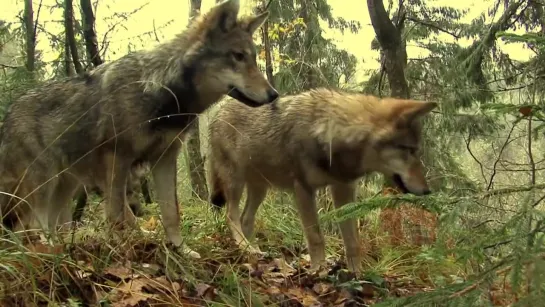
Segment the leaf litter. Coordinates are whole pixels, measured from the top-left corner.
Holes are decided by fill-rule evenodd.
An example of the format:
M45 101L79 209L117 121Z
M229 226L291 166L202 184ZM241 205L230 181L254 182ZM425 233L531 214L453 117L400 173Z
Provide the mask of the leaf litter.
M64 280L71 280L71 291L60 291L56 288L55 301L73 300L77 292L77 299L91 305L107 302L109 306L120 307L151 306L205 306L214 301L225 304L222 300L222 286L217 279L190 279L183 276L175 280L168 279L162 264L154 256L161 249L160 245L144 241L131 245L129 251L118 251L118 258L101 268L97 268L96 262L104 252L104 244L99 242L77 247L80 252L69 252L66 246L58 245L52 246L36 243L27 246L30 263L34 271L39 288L45 293L52 292L54 280L64 275ZM247 286L252 293L259 294L266 305L285 306L303 306L307 307L326 306L346 307L351 306L368 306L384 298L386 294L390 296L408 296L415 293L430 290L421 285L412 284L405 278L393 276L385 276L378 281L355 279L353 274L347 271L343 264L329 260L326 266L317 271L310 271L310 264L308 254L292 260L283 257L255 259L250 258L245 263L241 252L233 252L233 257L202 259L204 268L212 275L219 275L219 271L228 267L237 272L240 283ZM0 305L15 306L27 306L18 299L15 303L8 298L0 299ZM29 270L22 261L15 260L9 264L21 271ZM146 228L155 229L154 221L150 221ZM0 276L9 280L14 280L13 276ZM37 257L48 253L51 257Z

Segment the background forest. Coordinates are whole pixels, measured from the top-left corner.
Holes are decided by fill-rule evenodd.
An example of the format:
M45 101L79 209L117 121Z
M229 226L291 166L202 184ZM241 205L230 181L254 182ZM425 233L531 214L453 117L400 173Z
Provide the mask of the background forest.
M376 95L434 101L441 105L426 122L423 159L434 195L423 198L390 194L382 177L374 174L362 180L358 203L333 211L327 191L319 193L321 219L332 267L323 277L305 274L308 262L302 230L289 193L271 192L259 212L256 228L258 243L268 254L265 260L248 259L232 242L223 216L210 213L205 172L207 123L221 103L199 117L198 130L185 144L178 171L184 237L203 257L197 260L173 256L160 242L164 239L155 204L146 205L141 227L154 232L121 242L103 235L104 223L99 197L92 198L79 228L66 241L54 246L20 244L17 249L0 249L0 306L226 306L533 306L545 300L545 218L543 208L545 196L545 17L543 0L487 0L474 4L467 1L453 1L415 0L342 0L241 0L247 12L269 10L272 15L257 35L259 64L270 82L284 95L322 86L340 88ZM27 0L2 0L0 18L0 118L18 95L40 82L83 73L132 51L147 48L174 36L196 15L214 5L215 0L192 0L170 6L173 1ZM358 217L366 252L364 279L353 279L338 262L344 250L336 222L346 217ZM156 23L155 16L174 11L175 18ZM147 31L135 31L136 24L146 24Z

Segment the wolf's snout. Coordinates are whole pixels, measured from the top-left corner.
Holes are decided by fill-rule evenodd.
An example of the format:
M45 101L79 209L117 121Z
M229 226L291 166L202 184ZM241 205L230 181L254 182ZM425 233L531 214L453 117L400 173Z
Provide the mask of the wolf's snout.
M269 103L274 102L277 98L278 100L279 94L275 89L271 88L272 89L267 90L267 94L268 100Z
M392 179L398 188L400 189L402 193L411 193L418 196L427 195L431 194L431 191L428 186L425 180L422 180L422 178L416 178L421 180L415 180L415 178L407 178L399 174L394 174Z

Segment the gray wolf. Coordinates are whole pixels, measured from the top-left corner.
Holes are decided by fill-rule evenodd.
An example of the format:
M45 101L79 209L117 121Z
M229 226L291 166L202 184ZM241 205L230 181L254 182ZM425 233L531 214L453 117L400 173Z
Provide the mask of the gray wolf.
M56 226L71 220L70 202L82 184L89 187L98 186L105 195L107 220L115 227L136 226L136 219L127 206L126 185L131 166L138 160L150 163L153 180L155 184L156 200L160 207L162 221L169 243L177 249L192 251L183 244L179 228L179 211L176 194L176 160L180 147L180 138L198 114L203 112L227 94L252 108L267 104L277 99L278 94L259 70L256 61L256 50L252 35L268 17L268 12L238 19L239 0L229 0L217 5L194 21L182 33L150 50L144 50L125 55L119 59L102 65L85 75L49 82L29 91L11 104L4 119L0 147L0 190L11 195L1 194L0 207L4 224L13 229L39 226L45 231L54 230Z
M146 204L152 204L147 180L142 180L147 172L149 172L149 164L143 162L141 163L136 163L131 167L131 171L128 176L127 189L127 198L128 204L133 214L138 217L143 215L141 201L139 196L140 192L143 194ZM88 193L94 193L100 196L104 195L98 186L92 187L88 190L86 187L82 186L76 196L76 205L72 219L73 221L78 222L81 220L85 206L88 206Z
M229 100L222 106L209 125L209 159L210 202L217 207L227 206L227 223L237 244L253 253L261 253L260 249L247 241L253 234L255 215L269 188L273 187L293 192L306 239L313 269L318 268L325 259L324 238L319 226L315 198L316 190L329 185L335 206L340 207L355 200L356 181L369 172L379 172L394 179L403 191L419 195L430 193L425 176L425 170L418 156L421 138L421 118L436 107L436 103L388 98L382 99L366 95L330 90L321 88L295 95L284 96L274 103L258 109L254 109ZM356 271L360 269L360 246L355 220L347 220L340 223L349 269ZM241 215L238 207L244 187L247 187L247 200Z

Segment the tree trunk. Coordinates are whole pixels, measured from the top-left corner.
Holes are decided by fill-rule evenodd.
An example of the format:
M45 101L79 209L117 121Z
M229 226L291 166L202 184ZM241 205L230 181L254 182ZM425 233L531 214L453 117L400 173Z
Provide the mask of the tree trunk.
M403 1L400 4L395 24L391 21L383 5L383 0L367 0L370 17L378 41L381 46L383 65L389 84L391 97L406 99L410 98L410 91L405 75L405 68L407 64L406 43L402 40L401 33L404 23L404 13ZM407 242L418 245L433 242L435 238L437 216L420 208L415 208L409 204L403 204L397 208L389 208L381 210L380 217L381 228L390 234L390 243L395 246ZM399 193L395 187L395 185L390 178L385 178L385 183L383 187L383 195ZM404 230L405 221L410 221L409 224L414 225L407 233Z
M26 33L26 59L25 66L28 72L35 72L35 46L36 36L34 28L34 18L33 5L32 0L25 0L24 17L24 22Z
M72 57L73 63L77 74L83 73L83 68L80 61L75 38L73 16L73 0L65 0L64 17L65 28L66 36Z
M370 18L378 40L383 52L384 60L384 67L390 87L392 97L408 99L410 96L408 84L404 72L407 61L407 53L401 37L401 32L399 28L403 25L403 16L398 22L399 26L397 28L391 21L384 7L382 0L367 0ZM399 11L401 16L404 9L400 6Z
M75 73L73 66L71 64L71 55L68 37L67 36L65 32L64 52L64 61L65 75L68 76L73 76Z
M80 0L83 28L83 35L85 43L87 56L94 67L100 66L103 62L100 56L97 37L95 29L95 18L90 0Z
M404 72L407 61L407 56L405 46L402 41L400 28L403 22L403 16L398 21L398 27L395 26L390 19L384 7L382 0L367 0L368 8L372 25L375 31L377 39L381 47L383 59L384 67L388 80L392 97L408 99L410 96L408 84ZM395 185L390 178L385 178L384 190L395 190ZM399 16L402 16L403 6L399 7Z
M204 200L208 199L208 191L206 183L204 164L204 160L201 153L199 119L198 116L192 124L194 126L190 129L194 129L186 139L187 153L187 164L189 172L192 190L197 197ZM190 10L189 23L196 16L198 15L201 7L201 0L190 0L191 5Z
M266 76L270 84L274 87L275 87L274 79L273 74L273 69L272 58L270 41L269 36L269 21L266 21L263 25L261 31L262 29L262 38L264 46L265 52L265 60Z

